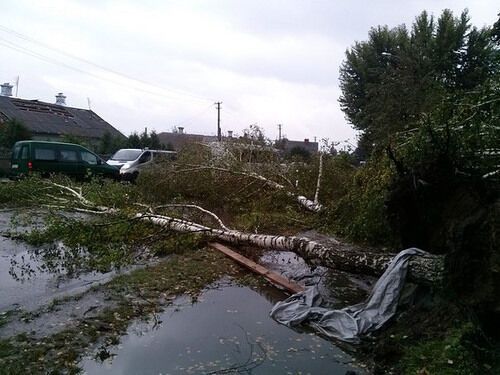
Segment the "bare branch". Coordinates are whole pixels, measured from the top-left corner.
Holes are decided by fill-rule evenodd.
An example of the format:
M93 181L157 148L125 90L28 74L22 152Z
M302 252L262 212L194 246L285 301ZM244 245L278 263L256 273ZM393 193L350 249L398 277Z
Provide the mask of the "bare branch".
M187 165L191 168L177 170L175 172L179 173L196 171L203 170L212 170L219 171L235 175L243 176L255 179L263 182L267 185L275 189L279 190L285 190L286 194L290 197L296 199L298 203L307 209L314 212L320 212L324 207L316 202L310 200L304 196L298 196L290 191L286 191L285 186L269 179L265 177L254 172L250 172L236 171L230 169L219 167L214 166L194 165Z
M316 190L314 200L314 202L317 206L319 203L319 194L321 182L323 167L323 153L320 152L319 157L319 163L318 174Z
M226 230L230 230L215 213L212 212L197 205L191 204L167 204L165 205L155 206L154 210L155 209L174 207L175 208L193 208L198 210L210 216L215 219L221 228Z
M81 186L78 190L79 191L67 186L52 182L48 181L47 184L54 186L60 189L62 194L65 192L69 193L73 197L77 198L78 202L85 207L88 207L91 211L103 213L115 213L119 210L112 208L101 206L97 206L92 202L86 199L83 195ZM58 201L64 202L64 198L57 198ZM45 194L48 196L54 198L51 194Z

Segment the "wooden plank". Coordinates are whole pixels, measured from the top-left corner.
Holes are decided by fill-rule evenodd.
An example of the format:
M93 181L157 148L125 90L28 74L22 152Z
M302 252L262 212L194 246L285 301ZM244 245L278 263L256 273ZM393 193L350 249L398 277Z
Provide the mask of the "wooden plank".
M238 263L263 276L269 281L282 287L293 293L297 293L303 291L304 287L296 283L292 282L279 274L272 271L258 264L236 252L221 244L216 242L212 242L208 244L211 248L218 250Z

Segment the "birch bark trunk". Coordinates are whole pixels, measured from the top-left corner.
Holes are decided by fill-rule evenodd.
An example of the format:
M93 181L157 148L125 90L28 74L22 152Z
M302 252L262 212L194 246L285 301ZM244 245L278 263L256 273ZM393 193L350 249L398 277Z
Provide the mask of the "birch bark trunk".
M201 233L211 238L234 244L248 244L263 248L293 252L300 256L310 263L355 273L368 274L378 276L382 274L395 254L390 254L360 251L355 251L350 247L341 243L333 243L327 246L303 237L257 234L247 233L234 230L212 228L192 222L167 216L151 214L137 214L136 218L147 220L153 223L181 233ZM436 255L429 254L421 257L416 257L410 261L409 277L413 282L428 284L439 284L443 281L444 269L444 257Z

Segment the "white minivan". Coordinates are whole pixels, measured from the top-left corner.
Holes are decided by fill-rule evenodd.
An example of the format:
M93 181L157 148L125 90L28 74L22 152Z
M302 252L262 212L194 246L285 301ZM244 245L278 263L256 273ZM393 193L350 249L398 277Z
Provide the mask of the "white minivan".
M175 160L177 153L173 151L157 150L143 149L119 149L106 163L120 168L120 175L122 180L129 181L133 181L138 177L140 170L146 168L156 162L160 161Z

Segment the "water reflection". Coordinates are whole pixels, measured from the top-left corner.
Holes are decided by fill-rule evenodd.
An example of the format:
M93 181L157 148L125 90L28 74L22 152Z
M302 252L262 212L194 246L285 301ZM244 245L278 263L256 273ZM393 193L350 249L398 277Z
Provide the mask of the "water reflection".
M121 270L108 272L68 272L68 266L69 253L65 251L61 243L39 247L35 247L9 237L0 235L0 313L20 308L32 310L49 302L55 298L59 298L80 293L97 284L107 282L119 272L127 272L134 268L133 266ZM9 233L13 231L18 233L29 231L35 228L41 228L43 221L42 217L43 213L38 213L29 211L20 215L15 211L0 210L0 233Z
M137 323L131 326L119 347L107 348L113 355L102 362L91 359L87 359L82 362L82 367L87 374L231 374L239 373L248 374L298 373L323 374L344 374L349 370L355 370L350 356L330 342L310 333L300 333L278 324L268 317L272 303L251 288L234 286L207 290L203 293L195 305L185 298L177 299L175 305L160 314L154 321ZM286 296L278 292L281 300ZM265 294L274 298L269 291Z
M259 259L259 263L263 265L267 268L279 273L305 286L316 285L326 306L334 308L341 308L362 301L370 291L376 279L370 276L350 274L342 271L318 266L312 267L294 253L283 251L268 251Z

